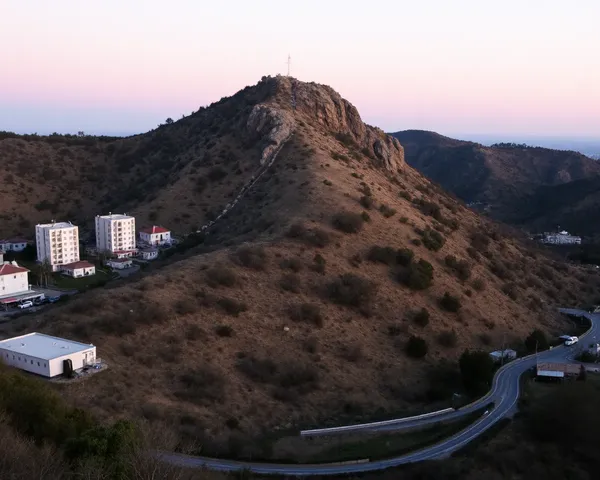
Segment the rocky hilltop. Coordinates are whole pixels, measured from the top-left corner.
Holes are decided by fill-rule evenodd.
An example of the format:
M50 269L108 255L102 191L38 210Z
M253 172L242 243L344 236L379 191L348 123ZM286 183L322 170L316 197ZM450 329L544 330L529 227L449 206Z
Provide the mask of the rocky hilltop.
M203 234L186 237L174 253L132 277L75 297L40 313L35 329L94 344L110 368L85 382L62 387L60 391L75 404L102 417L145 419L162 431L176 434L182 445L202 445L203 454L281 458L289 454L289 443L278 437L303 426L354 422L393 412L445 406L457 388L457 359L466 348L496 349L505 344L521 349L525 337L536 327L555 335L565 330L553 307L588 300L599 294L598 277L547 258L507 230L477 215L405 163L402 142L364 124L355 108L330 88L281 76L264 80L176 122L169 122L151 132L126 139L6 138L0 144L10 172L27 160L65 176L57 179L24 169L14 183L31 189L31 204L1 203L4 215L20 210L24 215L64 215L71 201L62 194L66 182L81 181L81 208L71 213L125 210L136 214L138 225L153 221L183 232L205 227ZM33 328L29 316L1 328L23 332ZM54 212L34 206L44 192Z

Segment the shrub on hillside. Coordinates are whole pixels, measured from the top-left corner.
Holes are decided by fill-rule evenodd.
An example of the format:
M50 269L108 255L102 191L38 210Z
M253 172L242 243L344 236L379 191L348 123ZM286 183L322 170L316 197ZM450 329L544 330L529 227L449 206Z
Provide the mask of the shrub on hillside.
M297 322L301 322L308 323L321 327L323 326L323 318L319 306L315 304L309 303L301 303L290 307L288 312L291 319Z
M507 295L511 299L516 301L518 298L518 289L517 285L513 282L510 282L503 284L502 288L501 288L503 293Z
M267 265L267 254L263 247L259 246L242 246L235 251L233 255L234 261L242 266L256 270L265 270Z
M234 333L233 329L231 326L227 325L218 325L215 329L215 333L220 337L232 337Z
M438 334L437 340L440 345L447 348L452 348L456 346L458 340L456 332L453 330L444 330Z
M374 198L370 195L365 195L361 197L359 201L362 206L366 209L369 210L373 208L375 203Z
M445 257L445 262L448 267L452 269L454 273L460 280L465 281L470 277L471 273L471 268L469 264L464 260L457 260L453 255L449 255Z
M542 351L549 348L549 343L545 333L539 329L535 329L525 340L525 346L528 352Z
M443 297L440 300L440 305L443 309L454 313L459 311L462 305L459 298L451 295L447 292L445 292Z
M223 168L219 166L216 166L210 169L207 175L207 176L209 180L215 182L215 181L219 181L223 179L227 176L227 171L223 169Z
M303 238L305 234L306 234L308 230L303 224L299 223L295 223L290 226L288 230L286 235L291 238Z
M388 206L389 205L382 204L379 209L379 210L385 218L389 218L396 214L397 210Z
M473 280L472 285L474 289L480 292L484 290L485 290L486 285L484 280L481 278L477 278Z
M236 284L236 276L234 272L230 269L225 267L212 267L205 272L206 283L212 287L222 286L231 287Z
M241 313L247 311L247 305L240 301L226 297L217 300L217 305L223 309L226 313L233 316L237 316Z
M489 237L480 232L476 232L471 235L471 246L478 252L483 252L487 251L489 247L490 241Z
M409 266L412 262L414 258L414 252L410 249L406 248L402 248L397 250L396 257L396 262L400 265L405 267Z
M430 315L427 309L423 308L422 308L414 315L413 320L416 324L422 327L426 327L429 323Z
M369 215L366 211L363 211L361 214L361 216L364 222L367 223L371 221L371 219Z
M376 295L377 289L376 285L371 281L356 275L347 273L332 281L328 286L328 295L331 300L338 304L352 307L356 307L366 312L365 308L368 308Z
M175 395L180 399L194 403L202 403L208 400L213 401L218 401L223 400L224 396L225 377L208 365L204 365L189 370L179 375L179 380L181 387L175 391Z
M445 239L442 234L434 230L428 228L428 229L424 231L421 237L423 245L428 249L434 251L438 251L443 247L445 243Z
M428 288L431 286L433 279L433 266L425 260L421 259L417 262L413 262L406 268L401 270L398 275L398 280L413 290L423 290Z
M392 265L396 262L397 254L396 250L391 247L383 247L375 245L369 251L367 255L367 259L373 262L382 263L388 265Z
M313 259L313 264L311 265L311 269L316 272L322 274L326 273L325 272L326 262L325 258L321 255L317 253Z
M334 215L332 220L333 226L337 229L346 233L358 233L362 229L364 220L361 215L353 212L344 211L338 213Z
M433 202L428 201L423 199L416 199L415 202L421 212L426 215L432 217L436 220L441 221L442 219L441 209L439 205Z
M285 274L280 278L279 284L282 289L294 293L299 293L301 289L301 281L299 276L293 273Z
M413 358L422 358L426 356L428 352L428 346L426 340L420 337L412 335L409 339L405 347L405 351L407 355Z
M301 272L304 266L304 265L301 259L297 257L290 257L292 258L285 259L280 262L280 267L283 269L287 269L291 270L296 273Z
M399 193L399 197L403 198L409 201L413 200L412 199L411 195L405 190L401 190Z

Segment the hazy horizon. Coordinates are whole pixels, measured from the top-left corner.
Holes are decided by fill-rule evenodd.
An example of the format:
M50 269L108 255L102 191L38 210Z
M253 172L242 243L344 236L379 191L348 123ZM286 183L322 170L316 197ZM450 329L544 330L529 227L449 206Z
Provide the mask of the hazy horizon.
M600 130L600 63L595 50L600 43L600 1L582 0L575 6L556 0L523 2L512 0L490 6L475 0L405 2L375 0L367 7L338 0L323 2L308 0L299 9L274 0L231 1L226 8L211 1L174 0L167 5L157 0L91 3L68 0L58 2L5 0L0 11L0 41L3 45L3 73L0 77L0 129L24 133L76 132L133 134L150 130L169 117L176 119L255 83L264 75L285 74L287 54L292 54L292 75L302 80L330 85L358 108L364 120L387 131L426 129L457 137L456 132L507 137L522 136L598 137Z

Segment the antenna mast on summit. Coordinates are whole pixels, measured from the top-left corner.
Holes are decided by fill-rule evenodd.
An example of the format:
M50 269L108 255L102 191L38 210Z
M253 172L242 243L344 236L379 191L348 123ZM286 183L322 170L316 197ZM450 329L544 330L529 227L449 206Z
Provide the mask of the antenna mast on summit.
M288 78L290 76L291 66L291 57L288 53L287 66L287 74Z

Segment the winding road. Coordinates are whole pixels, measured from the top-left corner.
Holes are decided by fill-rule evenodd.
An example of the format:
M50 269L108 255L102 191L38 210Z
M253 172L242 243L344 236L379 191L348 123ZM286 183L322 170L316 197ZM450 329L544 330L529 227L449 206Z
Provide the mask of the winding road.
M407 421L393 425L378 427L371 424L361 425L361 429L372 431L377 430L397 430L417 427L461 417L473 412L490 403L494 402L494 408L465 429L439 443L414 452L387 459L361 463L327 464L284 464L245 462L191 456L172 453L160 453L161 458L168 463L190 468L203 468L211 470L228 472L245 470L260 474L273 474L294 476L333 475L357 473L381 470L405 464L427 460L444 459L490 428L501 419L514 413L519 396L519 377L529 369L535 366L538 361L551 362L566 362L572 360L573 348L559 346L546 351L510 362L499 370L494 377L492 388L484 397L461 409L426 418ZM582 310L572 309L560 309L561 313L586 317L590 320L591 328L579 338L587 337L600 338L600 314L591 314Z

